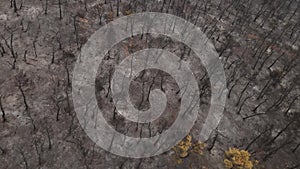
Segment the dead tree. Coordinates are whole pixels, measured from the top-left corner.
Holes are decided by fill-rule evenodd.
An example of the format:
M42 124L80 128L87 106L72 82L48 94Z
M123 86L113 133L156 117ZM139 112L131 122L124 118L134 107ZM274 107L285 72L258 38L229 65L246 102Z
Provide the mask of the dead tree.
M259 138L272 129L272 126L270 129L269 127L266 129L258 135L246 146L245 150L249 150L250 148Z
M164 8L165 3L166 5L166 0L163 0L163 2L162 6L160 10L160 12L162 12Z
M236 1L232 1L229 5L220 12L218 20L221 20L223 16L224 16L226 11L228 11L228 10L235 2ZM207 3L210 1L206 1L208 2L205 4L205 13L206 15L207 7Z
M231 83L235 78L236 80L235 76L237 73L238 72L237 69L241 66L242 62L240 62L240 59L238 59L234 61L229 64L226 69L230 70L228 69L232 68L230 67L235 64L235 65L234 69L233 69L228 81L228 83Z
M109 71L108 82L109 83L108 86L106 97L106 99L109 95L111 91L111 80L113 73L114 70L110 67Z
M14 61L13 59L12 69L15 69L17 60L17 55L18 57L17 53L17 51L14 58L13 57Z
M289 122L284 128L279 131L275 137L273 137L269 142L268 141L266 145L269 145L273 143L282 133L286 131L291 124L294 124L292 123L296 120L293 120Z
M290 103L289 104L284 114L287 115L289 111L295 102L300 96L299 94L298 96L294 97Z
M119 12L120 0L117 0L117 17L119 17Z
M211 153L211 151L214 147L218 137L219 132L216 132L215 137L213 139L211 146L206 149Z
M34 53L36 58L38 57L37 52L36 46L37 40L37 35L36 37L33 41L33 43L32 41Z
M100 4L96 6L96 8L99 20L99 25L103 24L102 23L102 18L104 13L103 4Z
M68 87L66 87L66 93L67 99L66 97L67 105L67 109L63 109L70 115L72 115L71 112L70 97L69 99Z
M171 6L174 6L175 0L170 0L167 7L166 7L166 13L168 13ZM173 3L171 4L171 3ZM172 5L173 4L173 5Z
M48 142L48 150L51 150L52 146L52 144L50 134L48 125L46 125L45 128L47 136Z
M2 113L2 118L3 122L6 122L7 121L5 112L2 104L2 99L1 101L2 97L0 94L0 109Z
M43 145L39 146L38 140L34 140L34 144L35 150L37 154L38 158L38 165L41 166L42 164L42 160L41 156L43 151L42 148L43 150L42 146Z
M25 157L25 153L20 147L19 151L21 155L25 165L25 169L29 169L27 158Z
M69 66L68 59L66 59L64 63L65 63L64 66L66 71L67 77L67 89L70 85L71 86L70 74L68 66Z
M26 97L20 81L18 83L18 87L22 95L23 100L25 107L25 111L28 116L30 119L33 129L34 132L36 129L36 127L34 121L30 112Z
M88 11L88 7L87 0L84 0L84 5L86 13Z
M79 43L78 30L76 21L77 21L78 14L77 16L76 14L73 18L73 23L74 29L75 39L77 46L78 51L81 47Z
M237 106L238 106L244 93L247 89L251 82L251 79L249 79L249 80L243 89L240 95L236 104L234 105Z
M6 52L4 47L1 43L0 41L0 53L2 58Z
M257 113L247 116L243 117L243 121L244 120L257 116L261 115L265 115L267 113Z
M226 43L224 47L223 49L222 47L221 53L220 51L219 57L222 57L223 53L227 50L230 44L231 44L232 38L230 38ZM226 59L226 63L227 61L229 57L227 57Z
M142 88L142 93L141 100L138 106L139 111L142 107L144 100L145 94L144 87L145 89L144 85L145 87L145 81L143 81L142 86L141 90ZM139 123L136 123L136 130L134 131L138 131L139 125Z
M288 18L290 19L287 19L288 22L294 17L299 9L298 5L299 6L298 2L297 5L297 6L290 17Z
M51 64L54 64L55 60L55 52L56 50L54 45L52 45L52 53Z
M234 79L234 82L232 86L230 88L228 92L228 93L227 97L230 98L231 96L231 92L232 94L233 88L238 84L238 80L240 79L236 79L235 81Z
M4 155L6 152L6 150L0 146L1 155Z
M4 39L5 44L9 50L11 54L11 56L12 56L14 60L12 66L13 69L15 69L15 66L17 57L17 53L15 51L13 43L14 35L14 33L16 30L11 31L10 28L6 27L5 28L10 34L10 36L9 43L7 39L2 36L3 41Z
M254 95L249 95L251 96L248 96L244 99L239 108L237 114L240 114L241 111L243 106L244 106L245 102L253 96Z
M24 59L25 64L27 61L27 50L25 50L23 57Z
M260 51L260 53L257 58L254 65L253 65L252 69L254 70L256 67L259 61L260 59L261 61L261 57L262 58L264 53L267 51L268 47L266 47Z
M151 90L155 82L155 78L153 78L151 83L149 87L149 89L147 93L147 99L145 100L149 101L149 98ZM157 77L157 76L156 75L156 77Z
M265 99L257 105L252 111L255 113L256 113L258 108L268 100L269 99Z
M271 54L264 58L259 68L258 67L258 72L260 72L268 59L272 56L273 52Z
M21 27L21 29L23 32L27 32L29 30L30 24L32 22L28 21L27 23L27 26L25 30L24 23L24 18L22 18L20 23Z
M13 0L13 4L14 12L17 13L18 8L17 7L16 0Z
M300 146L300 142L299 142L292 151L294 154Z
M48 0L45 0L45 9L44 14L47 15L48 9Z
M109 0L109 4L111 13L113 14L113 7L111 1L112 0Z
M269 79L265 85L260 92L257 98L257 100L261 98L262 98L262 97L265 93L265 92L271 83L273 79L271 78L269 78Z
M264 8L267 3L268 2L264 2L260 8L255 16L255 17L253 21L253 22L257 22L255 21L260 17L263 12Z
M74 127L74 123L75 117L76 115L69 113L71 116L71 120L68 131L68 135L69 137L72 133Z
M298 63L297 59L299 58L295 57L290 61L290 62L284 65L280 78L281 79L283 79L292 69L298 65Z
M59 12L59 19L62 20L62 5L61 0L58 0Z
M56 101L56 105L57 109L56 114L56 121L59 121L59 117L60 111L61 110L60 107L60 101Z
M263 161L265 161L269 158L274 154L276 153L285 146L290 144L291 142L292 141L288 141L282 144L278 147L271 151L267 154L265 156L263 159Z
M116 120L117 110L116 111L116 106L114 106L113 115L113 119Z
M299 25L299 22L298 22L295 24L294 25L291 30L290 37L291 40L296 30L299 30L297 29Z
M283 53L277 57L268 67L269 70L281 57L285 55L285 52L281 52Z
M284 92L270 107L265 111L267 113L271 110L275 108L278 108L282 103L285 99L291 92L294 87L294 86L293 84L290 88L285 91Z
M270 18L273 18L277 12L281 9L285 2L283 0L282 2L277 4L276 7L275 7L271 10L270 11ZM289 6L290 6L292 1L290 1L288 5L287 10L289 10Z

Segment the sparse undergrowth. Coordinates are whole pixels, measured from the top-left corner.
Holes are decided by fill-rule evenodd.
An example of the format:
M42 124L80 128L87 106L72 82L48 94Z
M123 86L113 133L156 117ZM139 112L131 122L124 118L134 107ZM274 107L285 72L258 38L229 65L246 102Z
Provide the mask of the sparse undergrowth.
M226 158L224 160L225 167L228 169L253 169L258 163L258 161L256 160L253 161L250 159L251 155L248 151L244 150L242 150L235 148L229 148L229 150L225 152L225 156Z
M200 141L193 142L192 140L192 136L190 135L188 135L174 147L173 146L173 150L175 153L175 159L178 164L180 164L182 163L184 158L188 157L189 154L193 153L199 155L203 155L203 151L206 146L205 143L199 142Z

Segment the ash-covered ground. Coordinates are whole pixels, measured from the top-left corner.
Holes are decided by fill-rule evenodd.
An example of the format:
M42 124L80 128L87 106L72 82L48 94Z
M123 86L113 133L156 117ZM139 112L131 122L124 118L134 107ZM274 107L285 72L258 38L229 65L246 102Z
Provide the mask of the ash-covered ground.
M0 169L67 168L73 169L88 168L142 168L158 168L169 169L176 168L215 169L224 168L225 151L232 147L247 150L251 155L251 159L260 161L254 168L281 169L300 169L300 70L299 35L300 21L299 0L198 0L157 0L153 1L137 0L0 0L0 156ZM100 148L87 136L79 123L73 106L72 95L72 73L75 62L79 60L81 49L93 33L110 22L120 17L145 11L169 13L185 19L201 28L214 45L225 70L227 80L228 96L223 118L208 140L204 140L206 145L202 155L190 154L182 159L182 163L178 164L172 150L157 156L141 159L133 159L116 156ZM167 107L160 118L151 123L139 124L127 120L116 111L111 95L110 80L116 66L126 57L140 50L148 48L161 48L175 54L181 59L188 62L199 85L202 112L207 112L210 106L211 93L209 79L202 63L186 45L167 37L146 34L126 39L113 47L99 66L96 82L96 92L97 100L107 122L119 132L132 137L151 137L168 129L176 119L180 104L179 87L168 73L157 70L145 70L131 82L129 90L131 100L137 109L144 110L149 108L148 93L154 89L159 89L166 93ZM195 142L198 136L206 115L200 114L190 134Z

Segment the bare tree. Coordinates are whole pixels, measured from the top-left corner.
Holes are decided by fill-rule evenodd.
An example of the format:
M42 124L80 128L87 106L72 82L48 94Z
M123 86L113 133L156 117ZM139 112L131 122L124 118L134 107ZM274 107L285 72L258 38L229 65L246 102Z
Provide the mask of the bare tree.
M20 148L19 147L19 151L21 155L25 165L25 169L29 169L27 158L26 159L25 152Z
M251 79L249 79L249 80L241 92L241 93L236 104L234 105L237 106L238 106L244 93L247 89L251 82Z
M213 139L212 143L207 149L211 154L211 151L214 147L216 143L219 133L220 132L216 132L216 133Z
M51 137L50 136L49 127L47 123L46 124L45 128L46 132L48 141L48 150L51 150L52 146Z
M281 52L283 53L277 57L268 67L269 70L283 55L284 57L285 52Z
M25 64L27 61L27 50L25 50L23 57L24 59Z
M45 9L44 14L47 15L48 9L48 0L45 0Z
M119 8L120 4L120 0L117 0L117 17L119 17L119 10L120 6Z
M7 121L6 116L2 103L1 98L2 100L2 96L0 94L0 109L2 113L2 118L3 122L6 122Z
M103 24L102 23L102 18L104 14L103 3L102 5L101 3L97 5L96 8L99 20L99 25Z
M38 165L41 166L42 164L42 157L41 156L43 151L43 147L41 146L44 144L41 144L40 147L37 139L35 139L34 142L35 151L36 151L38 158Z
M0 53L2 57L3 57L6 52L4 47L1 43L0 41Z
M246 97L241 104L238 110L237 114L241 114L240 113L242 109L242 108L248 99L250 99L253 95L254 94L251 95Z
M14 13L15 12L16 13L18 9L17 7L16 0L13 0Z
M59 10L59 19L62 20L62 5L61 0L58 0Z
M285 99L291 92L294 87L294 85L291 85L291 87L285 90L283 94L281 94L279 98L268 108L267 109L265 112L267 113L274 109L274 108L278 108L282 103Z
M300 142L299 142L292 151L294 154L300 146Z
M267 141L267 145L269 145L273 143L282 133L286 131L291 124L294 124L292 123L296 120L293 120L291 121L282 129L275 135L277 136L274 136L268 143Z
M249 143L246 147L245 150L249 150L250 148L259 138L272 129L272 127L267 127L265 130L258 135L251 141Z
M273 79L271 78L269 78L269 79L260 92L257 98L258 99L262 98L265 93L265 92L271 83Z
M274 154L275 154L281 149L285 146L289 145L291 142L292 141L287 141L285 142L273 150L271 151L267 154L265 156L263 159L263 161L265 161L269 158Z
M243 121L244 120L257 116L264 115L267 113L257 113L243 117Z
M37 37L36 35L36 37L33 41L33 43L32 41L34 53L36 58L38 57L37 52L36 46L37 40L38 35Z
M294 97L290 103L289 104L284 114L287 115L290 110L295 102L297 99L298 101L298 99L300 96L299 94L298 96Z
M11 55L12 56L14 60L13 59L12 69L16 69L15 68L17 57L17 51L16 53L14 47L13 43L14 37L14 33L16 30L17 29L12 30L9 28L5 26L5 30L10 33L10 38L8 43L8 41L3 35L2 38L4 40L5 44L9 50Z
M230 98L231 96L231 92L232 94L233 89L238 83L237 84L238 80L239 79L236 79L233 84L230 88L228 92L228 93L227 97Z
M29 108L25 94L20 81L18 83L18 87L22 95L23 100L25 107L25 111L28 116L30 119L33 129L34 132L36 130L36 126L33 119L31 114Z
M4 148L0 146L1 155L3 155L7 152L6 151Z
M255 113L256 113L259 107L265 103L268 99L265 99L257 105L252 111Z

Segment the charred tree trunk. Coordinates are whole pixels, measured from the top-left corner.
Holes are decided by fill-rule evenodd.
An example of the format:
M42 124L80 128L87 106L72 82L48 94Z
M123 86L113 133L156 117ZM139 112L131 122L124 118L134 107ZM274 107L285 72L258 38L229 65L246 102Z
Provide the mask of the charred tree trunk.
M2 104L2 99L1 101L2 97L0 94L0 109L2 113L2 118L3 122L6 122L7 121L5 112Z

